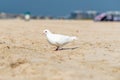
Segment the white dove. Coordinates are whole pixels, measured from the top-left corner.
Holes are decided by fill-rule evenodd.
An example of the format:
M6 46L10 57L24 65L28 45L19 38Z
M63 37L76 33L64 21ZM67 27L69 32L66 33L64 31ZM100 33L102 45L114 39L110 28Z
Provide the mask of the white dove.
M77 37L73 36L69 36L58 34L54 34L48 30L46 28L43 32L46 36L49 43L57 47L56 50L56 51L60 49L60 47L72 41L77 39Z

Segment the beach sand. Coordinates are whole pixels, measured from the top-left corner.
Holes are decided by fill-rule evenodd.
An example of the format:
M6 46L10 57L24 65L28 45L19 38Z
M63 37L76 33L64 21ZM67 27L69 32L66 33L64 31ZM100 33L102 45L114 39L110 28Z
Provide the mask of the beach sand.
M12 20L0 20L0 80L120 80L120 23L118 22L98 22L82 20L32 20L27 22L23 20L15 19ZM53 46L48 43L46 39L45 35L43 35L43 31L44 29L48 29L52 31L54 33L62 34L72 36L77 36L78 40L72 42L62 47L66 50L54 51L56 47Z

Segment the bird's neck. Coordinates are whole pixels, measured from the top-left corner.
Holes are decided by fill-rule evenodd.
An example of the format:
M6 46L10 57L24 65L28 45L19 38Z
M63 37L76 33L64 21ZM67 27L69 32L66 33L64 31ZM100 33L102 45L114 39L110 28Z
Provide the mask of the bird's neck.
M46 35L48 37L53 34L50 32Z

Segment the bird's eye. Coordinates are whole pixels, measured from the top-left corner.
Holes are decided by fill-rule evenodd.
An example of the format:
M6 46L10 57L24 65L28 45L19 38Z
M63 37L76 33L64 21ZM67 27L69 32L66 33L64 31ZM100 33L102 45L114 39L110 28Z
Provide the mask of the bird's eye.
M44 32L47 33L47 31Z

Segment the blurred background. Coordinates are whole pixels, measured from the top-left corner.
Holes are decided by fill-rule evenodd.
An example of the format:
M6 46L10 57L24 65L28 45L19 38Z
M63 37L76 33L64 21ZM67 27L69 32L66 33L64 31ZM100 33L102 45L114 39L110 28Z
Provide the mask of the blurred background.
M93 19L97 21L101 20L101 16L103 20L113 21L114 20L120 20L120 4L119 6L120 0L88 0L90 1L84 0L51 0L18 0L0 0L0 19L19 18L24 19L22 18L30 19L28 18L35 19ZM97 19L96 17L97 15Z

